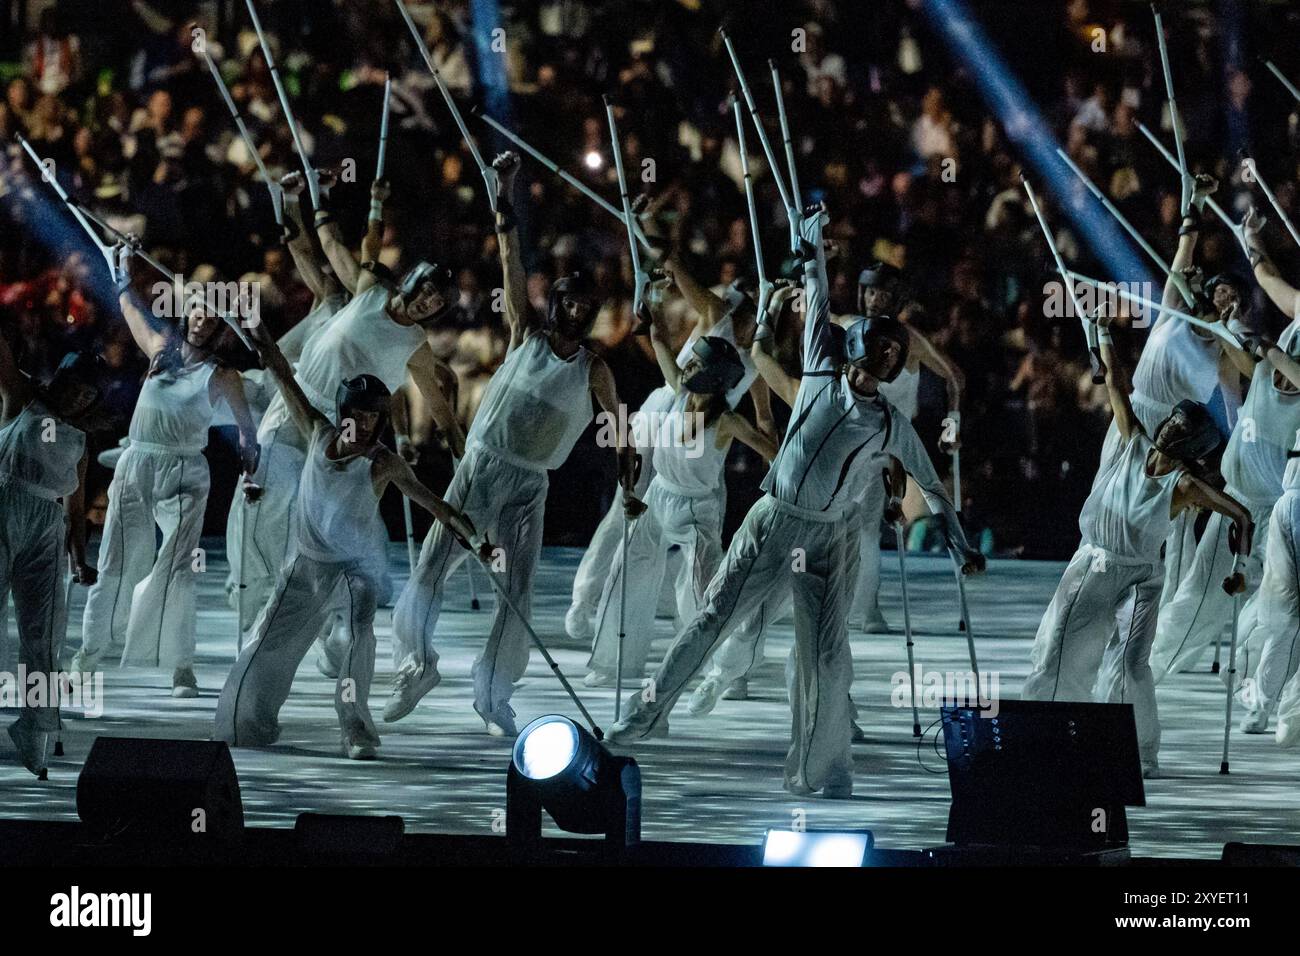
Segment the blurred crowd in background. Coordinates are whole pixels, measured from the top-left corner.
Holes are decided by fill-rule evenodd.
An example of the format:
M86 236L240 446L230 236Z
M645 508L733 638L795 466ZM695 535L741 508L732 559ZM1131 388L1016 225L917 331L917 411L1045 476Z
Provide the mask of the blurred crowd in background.
M649 196L667 196L695 276L714 285L755 269L729 93L736 87L717 27L729 27L759 102L773 118L768 57L781 68L805 201L825 200L832 216L834 309L854 312L858 270L877 258L904 269L907 318L964 370L962 473L967 529L992 553L1066 557L1077 541L1077 514L1092 478L1109 409L1090 380L1077 321L1044 308L1048 253L1020 188L1021 158L973 78L970 65L952 57L935 20L958 0L557 0L408 0L436 63L467 116L475 106L510 127L615 203L618 199L601 94L617 102L627 168ZM238 0L0 0L0 136L23 133L74 194L188 277L259 281L263 320L284 331L305 314L311 301L280 241L268 195L192 42L196 20L274 174L298 168L291 140L243 3ZM461 309L439 346L460 379L460 411L466 420L506 345L502 316L491 308L500 273L484 185L443 101L389 0L257 0L317 167L354 163L355 181L337 184L329 201L355 245L365 226L386 72L394 80L385 259L396 269L428 257L458 269ZM1179 179L1136 130L1139 120L1172 141L1148 4L1115 0L966 0L994 44L988 55L1020 78L1057 139L1167 258L1172 258L1179 219ZM1224 0L1174 4L1166 16L1190 161L1221 178L1220 203L1237 213L1253 196L1236 171L1238 150L1248 148L1297 219L1297 117L1291 96L1256 63L1261 54L1300 79L1300 7L1294 4ZM98 438L110 445L124 432L144 365L119 316L104 265L26 158L13 146L0 161L0 325L29 371L46 374L68 348L98 342L116 378L111 401L119 432ZM658 383L648 340L631 335L630 272L622 223L527 159L517 202L533 301L542 305L550 277L577 266L593 272L607 300L594 336L632 407ZM547 509L547 542L583 545L613 492L613 452L595 447L593 426L555 482ZM785 214L750 131L768 272L788 269ZM1066 258L1089 274L1110 276L1049 187L1040 188ZM762 462L738 448L730 465L730 531L756 495ZM1216 229L1201 242L1205 272L1250 272L1231 234ZM932 449L947 410L942 381L925 377L918 427ZM468 120L487 158L507 144L475 118ZM447 472L446 455L426 429L424 469ZM1286 319L1257 300L1249 322L1275 331ZM1270 226L1284 270L1297 262ZM1135 327L1123 341L1135 358L1144 332ZM90 479L101 504L108 476L101 468Z

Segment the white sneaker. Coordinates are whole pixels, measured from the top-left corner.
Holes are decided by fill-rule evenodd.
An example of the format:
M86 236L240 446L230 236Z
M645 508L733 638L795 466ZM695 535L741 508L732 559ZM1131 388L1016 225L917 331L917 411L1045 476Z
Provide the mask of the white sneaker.
M341 735L341 748L343 753L348 759L357 760L372 760L377 759L379 742L376 736L360 728L343 731Z
M26 768L41 780L48 780L46 757L46 748L49 735L32 727L30 721L21 718L8 728L8 735L16 747L18 758Z
M395 674L392 684L393 689L383 712L383 721L394 722L407 716L415 707L425 694L437 686L441 679L437 666L436 661L430 661L421 668L410 666L402 668Z
M176 668L173 674L173 684L171 694L173 698L186 699L198 698L199 694L197 680L191 667Z
M565 630L569 637L577 641L590 642L594 639L595 633L591 623L593 611L587 604L572 604L566 613L564 621Z
M863 632L871 634L886 634L891 633L891 628L878 607L867 615L866 620L863 626Z
M749 700L748 683L747 678L741 677L731 682L721 694L721 699L728 700Z
M518 737L518 731L514 720L515 712L508 703L503 702L487 712L482 710L475 704L474 709L484 721L486 729L489 735L497 737Z
M710 677L705 679L696 689L691 696L688 703L688 713L694 717L703 717L712 712L721 696L723 696L721 683L715 678Z
M654 715L641 711L622 720L612 726L606 733L604 743L614 746L629 746L643 740L668 737L669 733L669 724L667 716L663 716L652 726L647 728Z
M1243 717L1240 724L1240 731L1246 734L1266 734L1269 720L1269 715L1267 711L1255 710L1250 710Z
M582 682L584 686L592 688L605 687L611 687L616 685L616 678L614 674L599 670L591 670L584 677Z

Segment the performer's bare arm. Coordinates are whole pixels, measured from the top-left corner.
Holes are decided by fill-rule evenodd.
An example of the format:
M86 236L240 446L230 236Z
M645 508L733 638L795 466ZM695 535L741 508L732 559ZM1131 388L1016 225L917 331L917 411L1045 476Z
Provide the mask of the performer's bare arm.
M1300 318L1300 292L1283 278L1270 256L1262 238L1262 230L1266 220L1260 216L1252 206L1241 224L1247 246L1247 250L1255 277L1273 304L1293 321Z
M334 427L332 423L309 402L296 380L288 363L271 337L264 322L249 328L249 336L261 360L284 398L291 417L304 435L312 435L317 427Z
M734 438L752 449L770 463L775 458L778 448L777 442L770 436L761 431L745 417L737 412L729 410L722 415L719 424L717 438L717 447L722 448Z
M1144 431L1133 410L1129 397L1129 384L1126 371L1118 360L1107 330L1103 329L1100 339L1100 351L1107 370L1106 379L1107 394L1109 399L1117 428L1122 436L1127 439L1135 433Z
M445 384L448 374L454 379L454 373L434 355L427 343L413 354L406 367L411 378L428 405L430 414L434 422L446 438L453 456L457 458L463 457L465 436L459 420L456 415L452 396L448 395Z
M467 542L472 542L478 533L466 516L420 482L410 465L397 454L385 449L376 454L372 471L372 478L377 496L381 496L388 484L392 483L410 500L426 510L437 520Z
M1249 555L1252 547L1254 527L1249 511L1238 501L1188 473L1183 473L1179 480L1171 504L1171 517L1188 508L1196 508L1215 512L1229 519L1234 525L1241 555Z
M245 395L242 376L234 369L220 368L212 375L212 386L220 397L224 398L234 417L239 436L239 450L242 469L245 474L251 477L257 468L260 451L256 436L256 428Z
M520 164L520 158L516 153L508 151L497 156L492 165L498 176L498 201L495 222L503 274L503 285L505 292L505 316L510 335L508 351L513 351L537 325L527 301L526 277L523 265L518 229L512 199L514 183Z
M763 335L756 334L750 353L763 383L789 406L793 405L801 379L788 374L777 359L775 353L777 339L775 334ZM774 292L768 307L769 327L774 329L786 302L799 293L795 286L783 286Z
M151 359L168 344L168 334L140 306L131 287L126 287L119 295L119 304L134 341L144 354ZM124 243L119 243L114 250L114 257L117 264L115 282L121 282L131 275L131 264L134 257L130 248Z
M663 269L672 280L690 307L698 317L697 328L699 336L708 335L725 314L725 303L709 289L699 284L684 267L675 253L666 257L663 263Z
M292 224L287 244L291 256L300 277L314 295L313 310L329 297L342 291L342 286L334 276L326 273L318 259L303 217L301 202L305 184L302 172L292 172L281 178L280 184L284 192L285 211Z
M598 357L593 357L590 370L590 388L602 410L613 417L614 421L619 421L620 403L612 373L606 363ZM627 442L621 428L614 428L619 467L619 480L624 492L624 507L639 512L645 508L634 496L636 472L636 448Z
M921 364L943 379L945 383L949 412L961 412L961 397L965 382L963 374L952 359L930 342L927 337L909 327L909 333L911 348L918 357ZM960 442L951 443L941 440L940 445L944 451L950 450Z

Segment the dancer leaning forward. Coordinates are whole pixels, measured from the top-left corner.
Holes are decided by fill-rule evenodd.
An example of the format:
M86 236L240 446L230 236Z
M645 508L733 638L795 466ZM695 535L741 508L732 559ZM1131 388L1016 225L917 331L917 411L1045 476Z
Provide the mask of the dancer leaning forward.
M261 326L253 331L254 342L300 432L308 437L307 453L297 497L293 548L222 691L217 709L214 738L240 747L273 744L279 735L278 711L287 698L296 669L330 614L341 607L349 622L350 639L340 667L335 694L343 754L351 759L374 759L380 740L367 705L375 658L374 620L378 585L368 559L368 545L378 536L380 499L389 482L430 513L461 541L471 541L476 533L465 517L420 483L408 463L379 443L392 396L380 378L365 374L339 382L335 398L340 420L334 423L309 402L283 355Z
M1106 384L1113 411L1115 436L1079 518L1082 542L1067 567L1039 627L1032 653L1032 669L1021 692L1024 699L1090 701L1110 635L1118 628L1115 666L1107 668L1098 694L1113 703L1133 703L1144 777L1157 777L1160 733L1150 658L1164 574L1161 549L1177 516L1189 508L1209 509L1233 522L1228 541L1233 554L1250 552L1253 529L1250 514L1237 500L1217 491L1194 475L1220 442L1218 429L1205 405L1191 400L1180 401L1149 437L1132 405L1104 317L1099 339L1107 373ZM1234 590L1243 584L1235 574L1222 585Z
M795 610L795 650L789 690L793 714L792 739L785 766L784 785L790 793L844 798L853 792L850 741L852 663L847 638L847 536L844 515L862 492L864 482L880 475L867 465L883 453L899 459L914 476L932 510L945 516L950 545L962 554L964 574L982 571L984 558L968 546L956 514L911 424L878 395L879 383L894 378L905 362L908 339L905 328L887 315L862 319L846 332L842 355L830 328L823 232L825 213L815 207L799 222L808 314L805 330L805 373L793 407L790 427L763 488L767 493L747 514L705 596L705 605L669 649L648 690L632 695L626 717L612 728L607 739L617 745L668 733L668 715L680 694L713 650L774 591L792 584Z

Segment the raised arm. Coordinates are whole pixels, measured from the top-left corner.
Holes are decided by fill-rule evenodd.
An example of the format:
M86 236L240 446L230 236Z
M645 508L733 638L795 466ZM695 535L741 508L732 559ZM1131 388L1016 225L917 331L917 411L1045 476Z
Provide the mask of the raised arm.
M1106 388L1117 428L1122 436L1127 439L1135 433L1142 431L1142 426L1133 411L1129 397L1129 385L1126 369L1122 368L1117 358L1108 326L1103 324L1099 330L1099 342L1102 359L1107 369L1106 380Z
M773 437L761 431L742 415L734 411L727 411L722 415L719 425L719 442L736 439L755 451L769 463L775 458L779 445Z
M113 251L114 266L112 270L112 277L118 294L120 309L136 344L150 360L168 344L168 336L141 307L131 285L131 264L134 256L131 247L124 243L119 243ZM162 295L175 296L175 291L168 282L160 282L156 288Z
M520 158L515 152L507 151L497 156L491 164L497 175L498 191L495 224L501 261L505 294L505 317L510 334L509 351L513 350L536 325L527 301L526 277L523 265L517 220L513 204L513 187L520 164Z
M314 296L313 309L317 307L329 297L342 291L342 286L333 276L326 273L318 260L305 222L301 205L304 188L303 173L293 172L281 178L281 186L284 191L285 211L288 217L286 243L300 277Z
M789 406L793 406L799 387L801 379L787 373L776 356L777 338L774 330L775 324L786 302L799 291L793 286L785 286L775 291L767 308L767 319L758 326L750 352L762 382ZM756 382L754 388L760 387L760 383ZM770 398L767 404L770 410Z
M1262 231L1266 221L1252 205L1243 220L1242 230L1251 267L1257 280L1275 306L1293 321L1300 317L1300 292L1283 278L1270 256L1262 238Z
M1253 545L1254 526L1249 511L1234 498L1217 490L1198 478L1184 472L1180 478L1171 505L1173 515L1188 507L1214 511L1229 519L1234 526L1229 540L1231 551L1249 556Z
M385 450L380 452L375 461L373 474L377 494L381 494L388 484L392 483L410 500L429 512L434 518L454 532L459 537L472 544L478 533L468 517L447 503L443 499L420 482L410 465L398 455Z
M928 338L909 326L910 343L913 353L917 355L922 365L944 380L947 393L949 416L955 423L960 424L961 397L964 385L964 375L953 361L943 352L931 343ZM941 440L941 447L947 449L949 443Z
M314 222L321 247L338 279L349 293L355 294L359 291L358 286L362 273L361 266L346 245L340 229L331 212L325 208L316 210ZM322 187L327 192L330 185L330 174L322 169ZM373 224L369 224L367 235L368 239ZM372 218L374 189L372 185ZM363 247L363 261L374 261L365 259L365 252Z
M1181 291L1172 276L1179 276L1194 266L1196 250L1206 201L1218 188L1217 180L1205 174L1196 175L1190 204L1181 221L1178 246L1173 260L1170 265L1171 277L1167 279L1162 296L1162 305L1166 308L1180 307L1185 304ZM1155 326L1170 318L1163 310L1156 317Z
M682 265L676 254L667 256L663 263L663 269L683 296L689 306L698 316L697 329L700 336L709 334L725 313L725 303L709 289L699 284Z
M249 328L249 335L260 359L283 396L291 416L304 435L310 435L319 427L333 427L332 423L309 402L299 386L287 361L271 336L265 323L259 323Z
M804 265L805 320L804 337L804 372L832 370L840 360L830 332L829 286L826 265L826 254L822 234L827 218L823 208L815 208L802 216L799 227Z
M646 508L634 495L637 453L635 447L629 444L621 428L615 428L615 441L619 464L619 480L624 493L624 508L629 517L636 517ZM616 421L620 421L620 403L612 373L606 363L598 357L593 357L590 370L590 388L602 410Z

